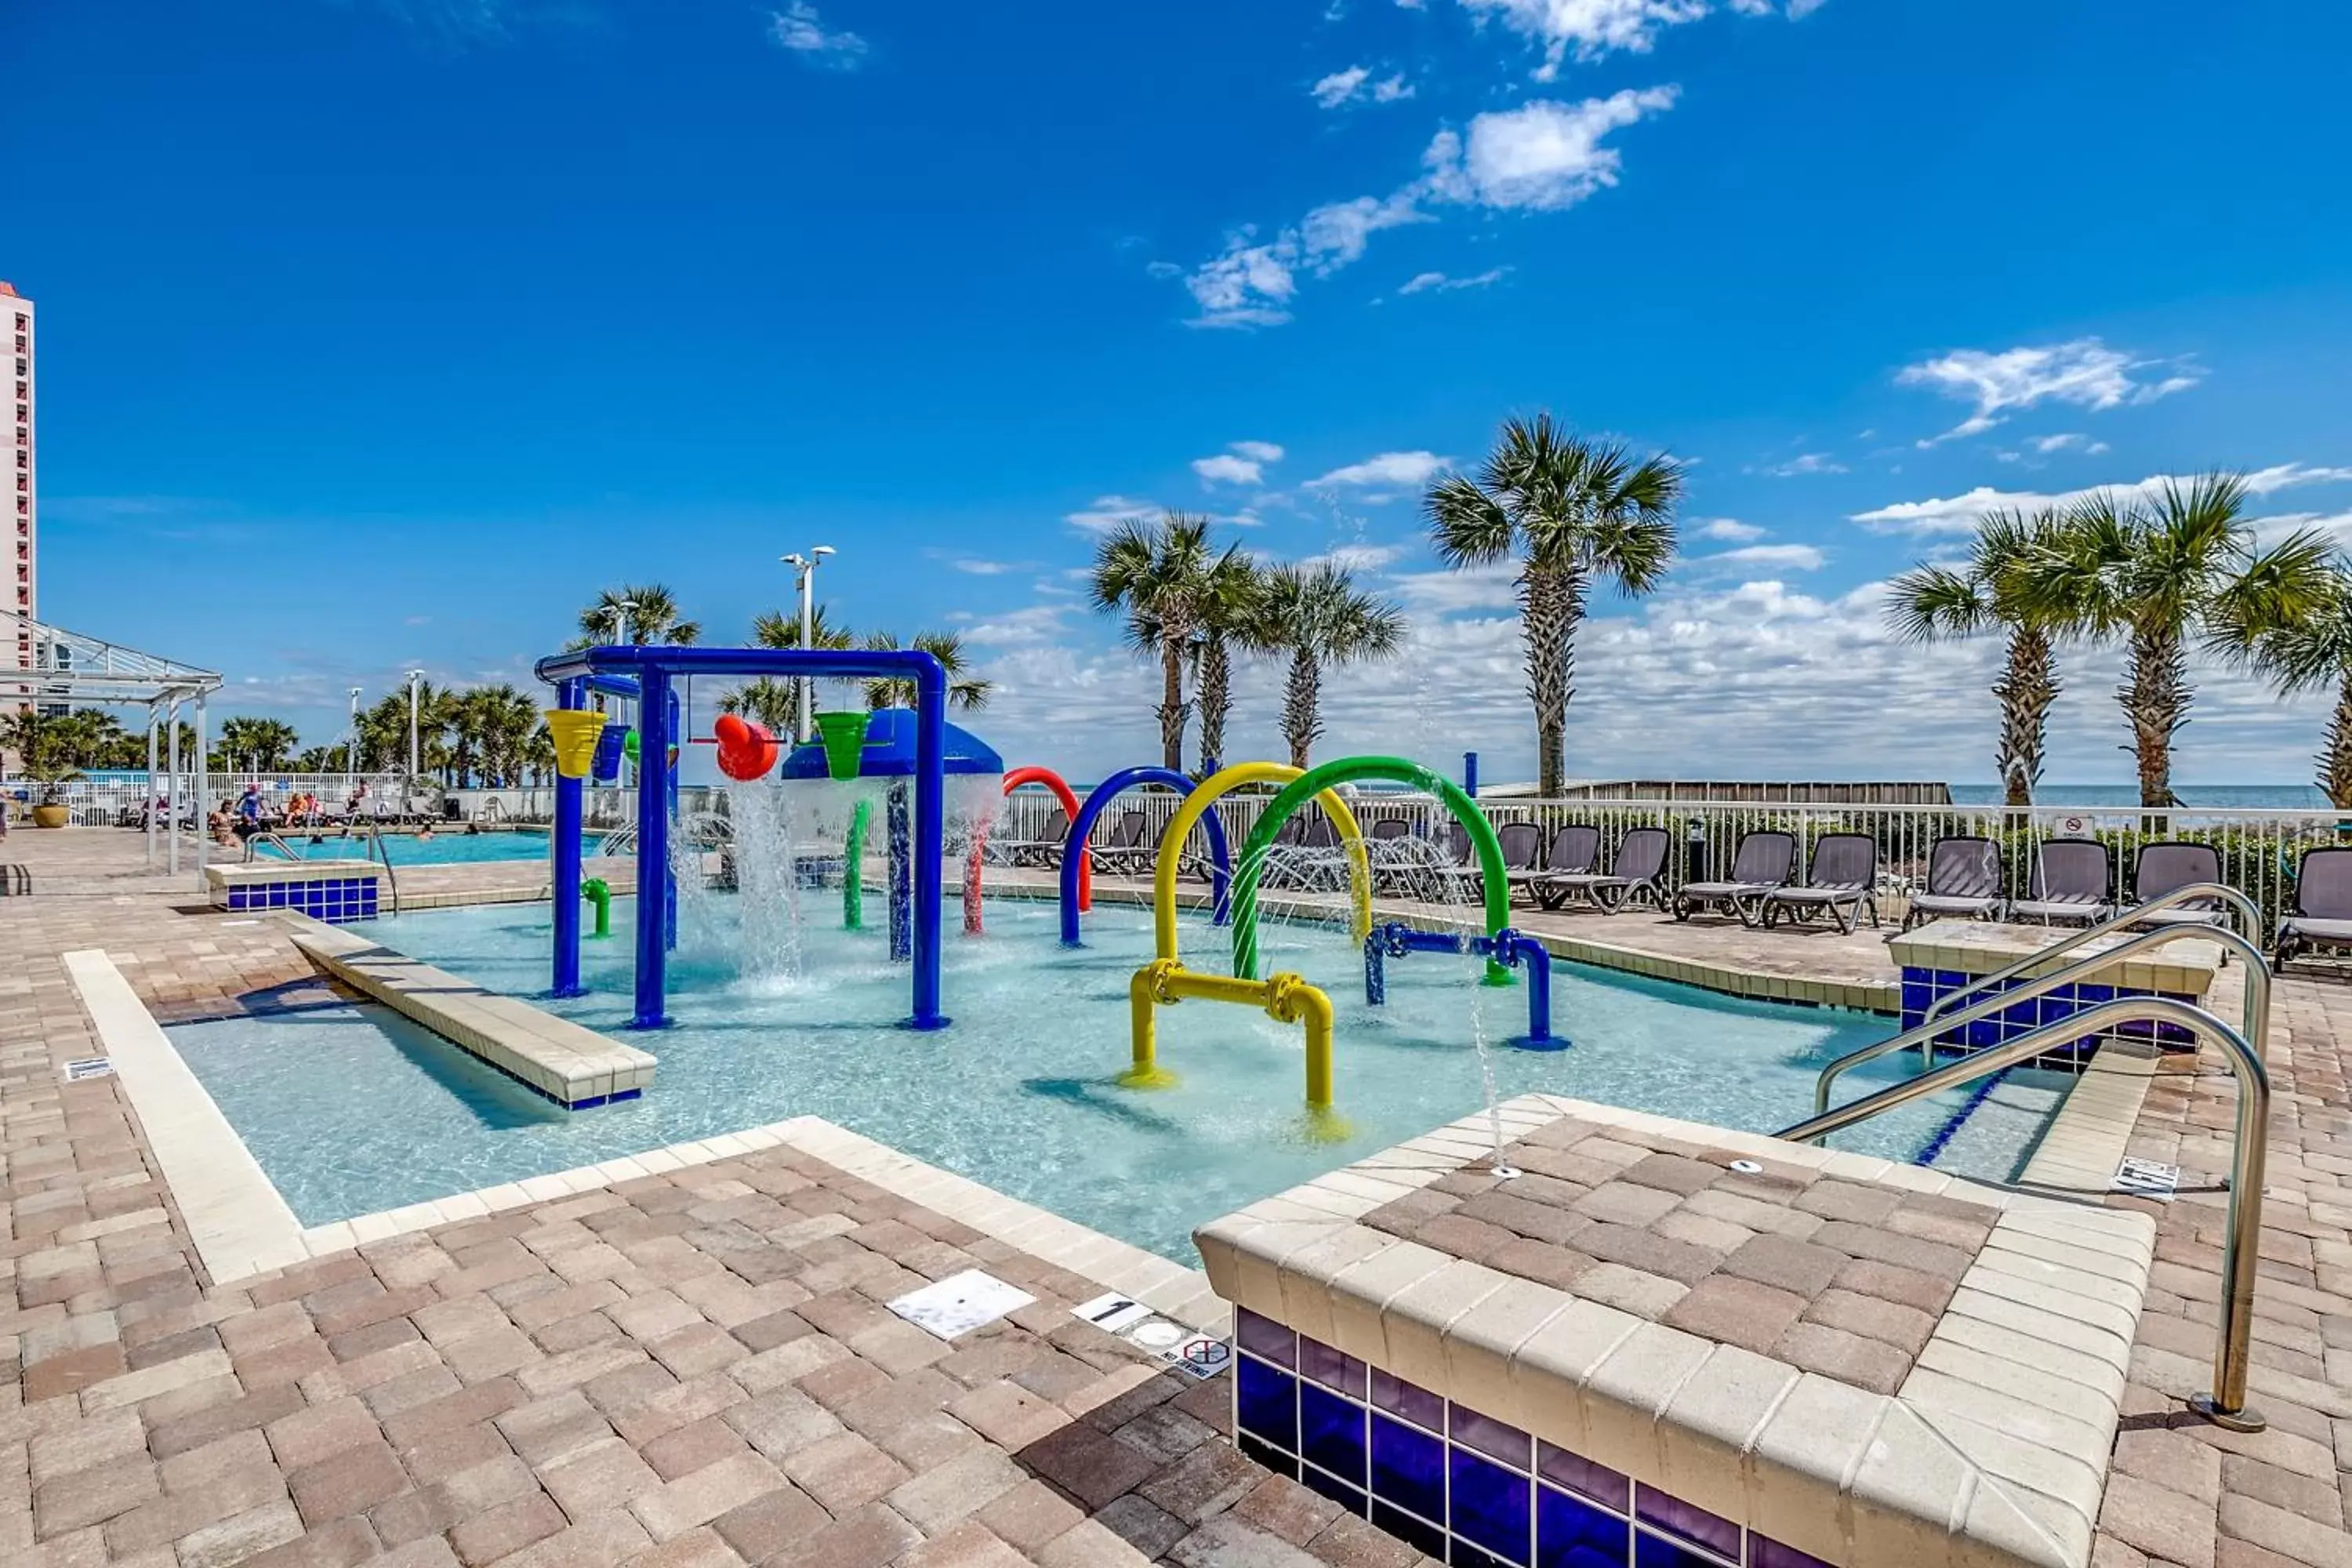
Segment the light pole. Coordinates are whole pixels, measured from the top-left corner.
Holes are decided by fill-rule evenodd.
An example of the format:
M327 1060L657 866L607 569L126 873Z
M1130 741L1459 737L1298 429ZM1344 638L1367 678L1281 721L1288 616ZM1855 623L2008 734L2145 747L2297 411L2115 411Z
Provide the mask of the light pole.
M409 704L408 791L413 795L415 790L420 758L419 737L419 684L425 672L419 668L412 668L407 673L409 687Z
M350 729L346 750L346 795L348 798L352 792L356 775L356 752L359 737L359 712L362 688L355 686L350 689Z
M805 651L811 647L814 635L814 574L824 559L836 552L830 545L817 545L806 556L794 552L780 557L782 563L796 568L801 605L800 647ZM812 728L813 680L805 676L799 679L796 742L804 742L810 738Z

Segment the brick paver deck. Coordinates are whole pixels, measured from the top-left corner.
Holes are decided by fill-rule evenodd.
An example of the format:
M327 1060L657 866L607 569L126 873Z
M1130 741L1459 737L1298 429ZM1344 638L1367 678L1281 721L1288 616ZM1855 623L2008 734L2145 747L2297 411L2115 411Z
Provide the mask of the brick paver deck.
M1223 1423L1223 1390L1155 1373L1060 1310L1085 1283L779 1150L393 1241L266 1280L221 1286L204 1279L116 1083L63 1084L58 1068L94 1047L57 954L101 945L159 1015L228 1010L318 982L270 928L173 911L194 893L143 876L134 833L17 831L0 853L58 892L0 904L0 1559L14 1568L222 1568L239 1562L316 1564L1408 1564L1413 1554L1208 1438ZM2101 1568L2345 1568L2352 1406L2352 986L2298 976L2282 979L2269 1058L2275 1092L2252 1386L2271 1429L2241 1437L2195 1420L2182 1404L2209 1376L2233 1089L2218 1062L2156 1080L2131 1152L2184 1165L2184 1193L2157 1214L2159 1245L2094 1562ZM917 1344L879 1310L880 1298L963 1257L1024 1283L1041 1303L979 1340ZM1579 931L1690 956L1736 943L1748 963L1860 976L1868 953L1852 940L1764 935L1633 918L1567 917ZM816 1219L833 1233L793 1245L781 1235Z

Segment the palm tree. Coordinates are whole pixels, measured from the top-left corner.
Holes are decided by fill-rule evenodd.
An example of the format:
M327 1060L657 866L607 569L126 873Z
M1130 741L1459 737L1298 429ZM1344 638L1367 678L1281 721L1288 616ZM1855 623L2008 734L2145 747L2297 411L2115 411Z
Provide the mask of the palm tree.
M463 700L467 731L476 746L487 781L494 785L511 785L520 782L524 758L530 745L533 728L540 721L538 707L510 683L500 683L467 691Z
M1328 667L1393 657L1402 645L1406 622L1400 607L1356 588L1349 572L1331 563L1309 566L1285 564L1266 574L1255 616L1242 635L1253 651L1289 656L1282 722L1292 767L1307 768L1312 746L1324 731L1319 707L1322 671Z
M721 712L741 716L755 721L775 736L790 739L796 730L798 708L798 687L791 680L760 676L721 697L719 707Z
M223 721L214 750L215 761L232 769L242 766L256 772L283 772L300 742L294 727L280 720L236 716Z
M612 645L625 634L629 644L638 646L659 645L689 646L699 640L699 623L681 619L674 593L664 584L651 583L643 584L625 584L603 591L595 602L580 613L581 644Z
M938 658L946 672L949 704L955 710L971 711L985 707L992 692L993 683L971 673L959 633L917 633L910 646ZM913 678L877 678L866 682L865 698L868 710L915 707L918 691ZM900 646L893 633L869 633L863 645L869 650L894 650Z
M2316 601L2300 616L2284 622L2266 618L2262 605L2228 600L2213 617L2209 637L2216 650L2272 681L2282 698L2333 686L2336 699L2316 760L2315 781L2337 810L2352 809L2352 562L2339 555L2328 563L2326 582Z
M2267 551L2260 551L2243 515L2249 492L2238 475L2214 471L2183 485L2168 479L2147 505L2103 490L2072 509L2055 548L2034 553L2020 575L2020 590L2050 624L2068 626L2094 637L2121 637L2126 645L2126 681L2116 692L2130 727L2143 807L2178 805L2169 782L2173 738L2186 722L2192 692L2187 678L2187 642L2193 632L2227 637L2229 627L2285 626L2305 618L2328 593L2327 546L2318 535L2301 531Z
M2009 807L2027 807L2042 772L2047 715L2060 690L2054 644L2066 628L2063 616L2051 616L2023 591L2027 569L2036 557L2057 548L2063 537L2062 521L2054 509L2031 514L1996 510L1981 518L1969 556L1958 565L1924 564L1896 578L1891 585L1888 616L1905 640L1924 644L1962 639L1997 629L2006 635L2005 666L1990 689L2002 712L1995 761Z
M1664 453L1635 462L1623 446L1595 443L1561 428L1547 415L1507 420L1476 479L1454 473L1434 482L1423 501L1435 548L1446 565L1456 570L1519 559L1518 589L1530 699L1536 714L1541 794L1555 797L1565 777L1565 716L1573 693L1574 641L1594 583L1612 583L1625 595L1652 593L1674 558L1677 544L1674 513L1683 488L1683 468Z
M1228 549L1210 569L1200 600L1198 638L1193 656L1200 715L1200 776L1206 777L1220 769L1223 753L1225 727L1232 702L1230 644L1242 639L1258 615L1265 577L1254 559L1236 546Z
M796 612L772 610L756 615L753 625L753 645L771 649L796 649L802 647L800 617ZM814 605L811 617L812 634L808 645L813 649L845 650L856 647L855 636L848 628L831 623L824 604Z
M1162 698L1158 709L1165 767L1176 772L1182 768L1184 734L1191 710L1184 699L1184 675L1214 565L1210 552L1208 519L1171 510L1153 524L1133 519L1121 524L1099 543L1091 576L1091 597L1098 610L1125 612L1128 641L1140 654L1159 657L1162 671Z

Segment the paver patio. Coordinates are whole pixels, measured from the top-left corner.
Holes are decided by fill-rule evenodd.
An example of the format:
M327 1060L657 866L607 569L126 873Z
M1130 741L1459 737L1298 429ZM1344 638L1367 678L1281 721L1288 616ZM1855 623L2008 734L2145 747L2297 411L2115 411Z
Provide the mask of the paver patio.
M790 1149L770 1150L383 1242L271 1277L224 1284L206 1279L116 1081L62 1082L61 1065L98 1050L58 955L102 946L159 1017L193 1016L317 993L321 983L274 928L193 912L193 876L162 888L141 869L138 836L98 829L11 836L0 858L30 865L43 894L0 900L0 1562L37 1568L275 1563L780 1564L1392 1564L1419 1559L1308 1491L1258 1469L1214 1437L1225 1423L1223 1383L1192 1385L1066 1313L1094 1285ZM2158 1248L2093 1561L2103 1568L2352 1565L2346 1475L2352 1470L2352 986L2296 975L2279 982L2269 1063L2275 1090L2252 1389L2270 1430L2232 1436L2186 1413L2209 1379L2234 1089L2215 1060L2156 1079L2130 1152L2185 1167L2176 1201L2116 1198L2156 1215ZM1526 925L1664 953L1847 980L1867 974L1867 942L1621 918L1528 916ZM918 1281L980 1265L1040 1298L1005 1323L949 1344L892 1319L879 1305ZM511 871L436 867L436 884Z

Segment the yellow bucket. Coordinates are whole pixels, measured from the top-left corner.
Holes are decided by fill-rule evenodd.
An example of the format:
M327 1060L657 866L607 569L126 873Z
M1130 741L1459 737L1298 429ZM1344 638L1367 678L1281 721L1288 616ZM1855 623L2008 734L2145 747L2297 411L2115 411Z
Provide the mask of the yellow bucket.
M570 779L583 779L590 773L600 734L607 721L605 714L594 711L551 710L543 712L552 742L558 774Z

